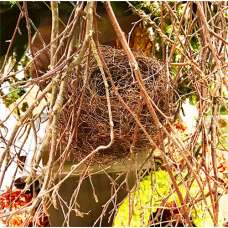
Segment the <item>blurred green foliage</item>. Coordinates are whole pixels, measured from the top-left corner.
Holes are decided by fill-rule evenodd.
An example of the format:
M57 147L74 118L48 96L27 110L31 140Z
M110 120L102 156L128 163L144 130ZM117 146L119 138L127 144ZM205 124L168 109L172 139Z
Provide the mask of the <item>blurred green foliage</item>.
M23 88L19 88L11 87L9 89L9 93L6 95L4 99L3 99L6 106L8 107L13 103L25 93L25 90Z
M153 173L147 176L140 182L138 187L136 191L131 194L131 200L133 200L133 204L132 219L130 223L129 222L129 198L126 198L120 207L114 223L115 226L147 226L148 224L149 217L151 213L156 211L157 208L160 204L162 199L163 199L169 194L171 182L168 175L165 171L161 170Z
M190 43L192 48L195 53L199 53L200 48L200 44L199 39L198 40L196 36L194 36L190 39Z
M145 177L139 184L136 190L130 194L130 197L128 197L124 200L119 209L114 222L114 227L123 227L130 226L135 227L148 226L149 217L151 213L155 212L165 198L168 197L166 202L176 202L179 207L180 204L176 193L171 193L171 187L172 183L167 172L163 170L158 170ZM191 214L193 218L194 224L197 226L208 226L212 225L212 221L206 208L206 205L201 202L194 205L194 209L191 210ZM196 197L199 192L198 184L194 182L189 190L192 198ZM186 191L184 185L179 185L181 193L184 195ZM129 220L129 213L133 215ZM132 208L131 213L130 212L130 208ZM205 187L205 193L207 190ZM208 201L209 204L209 198Z

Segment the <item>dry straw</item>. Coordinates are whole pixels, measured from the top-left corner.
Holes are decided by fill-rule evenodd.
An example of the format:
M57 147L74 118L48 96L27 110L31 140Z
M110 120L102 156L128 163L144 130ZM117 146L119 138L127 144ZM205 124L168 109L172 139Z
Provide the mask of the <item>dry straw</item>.
M108 143L110 139L110 132L108 118L107 100L105 94L105 89L100 70L93 56L92 55L83 61L79 68L75 69L68 87L68 92L66 100L66 104L63 108L59 124L61 131L59 131L60 144L66 144L72 134L73 138L70 148L71 159L79 160L84 157L101 144ZM128 106L137 114L141 122L156 143L158 134L158 131L141 96L139 87L126 55L124 51L107 46L102 46L101 49L102 54L112 76L112 79L119 93ZM125 156L129 153L132 147L141 149L151 147L149 142L141 130L137 126L133 117L121 103L115 93L109 81L109 89L114 127L114 143L108 149L99 151L96 155L100 162L101 157L108 159ZM156 112L160 121L163 125L165 120L164 116L171 116L173 103L172 100L172 90L163 65L158 60L135 53L136 58L146 87L151 98L160 110ZM85 73L88 68L88 81L84 91ZM82 104L80 104L79 97L84 96ZM81 109L79 119L77 113L79 109L79 104Z

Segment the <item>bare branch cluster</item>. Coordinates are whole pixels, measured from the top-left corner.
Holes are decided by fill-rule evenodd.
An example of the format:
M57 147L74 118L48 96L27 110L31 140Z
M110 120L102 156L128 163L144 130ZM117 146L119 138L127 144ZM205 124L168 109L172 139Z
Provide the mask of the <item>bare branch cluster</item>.
M119 48L100 44L95 2L77 3L64 28L59 21L58 2L51 2L52 28L49 43L41 42L40 48L36 49L31 33L32 22L29 17L26 3L23 4L18 21L25 16L28 35L30 61L23 69L25 73L30 72L33 78L11 82L11 87L25 89L25 93L15 104L10 106L11 111L5 119L0 118L0 169L1 167L0 184L1 186L12 162L16 162L17 166L11 184L12 188L20 168L30 170L25 182L22 194L34 187L37 180L39 180L39 192L34 191L32 199L20 208L1 215L10 221L14 215L26 212L26 216L35 223L51 205L63 211L65 224L69 225L70 214L73 210L77 216L84 216L77 203L77 198L84 180L90 178L94 199L99 202L92 179L93 173L102 172L108 177L112 186L112 196L103 206L100 216L93 223L102 225L102 220L111 204L115 205L108 217L112 218L117 211L118 190L128 185L127 174L133 170L137 174L136 182L140 181L149 170L153 172L155 168L155 156L162 160L161 168L166 170L172 182L170 193L176 192L179 202L173 206L179 211L179 219L185 225L193 226L191 214L196 204L200 202L206 206L214 225L218 225L219 195L222 195L227 187L227 181L219 170L222 153L228 148L221 141L221 133L219 127L222 109L226 109L227 83L227 6L225 2L200 2L172 3L164 1L156 5L156 18L128 2L129 6L139 19L128 40L122 30L114 13L110 2L104 2L107 17L118 40ZM194 100L198 111L196 126L193 131L185 134L179 132L184 130L183 124L177 123L182 106L186 99ZM62 199L60 189L66 180L77 173L79 180L77 186L74 190L69 204ZM2 67L0 81L3 85L8 80L20 72L14 68L7 70L11 43ZM27 102L30 92L39 86L37 94L19 118L14 126L9 126L7 121ZM142 46L132 45L138 43L136 30L141 26L150 35L150 45L145 45L145 50L139 50ZM118 186L117 179L113 179L110 174L115 163L125 175ZM34 145L29 153L30 161L20 161L32 136ZM199 190L196 196L192 196L189 190L195 183ZM163 200L161 208L167 206L168 197ZM40 132L45 128L45 135L40 138ZM71 167L66 173L66 166L70 161ZM133 167L133 162L137 163L137 169ZM36 39L40 35L37 28ZM129 224L132 217L129 213ZM142 158L134 159L136 155ZM1 94L3 99L7 95ZM66 213L64 207L68 209Z

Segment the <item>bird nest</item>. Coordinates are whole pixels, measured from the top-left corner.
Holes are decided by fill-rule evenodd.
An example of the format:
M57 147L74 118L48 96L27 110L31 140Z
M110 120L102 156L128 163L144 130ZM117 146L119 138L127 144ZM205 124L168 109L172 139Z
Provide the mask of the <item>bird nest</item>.
M86 58L72 76L72 80L68 87L68 101L63 108L59 124L60 132L59 139L62 142L58 145L66 145L69 139L72 139L69 144L71 159L80 160L86 156L100 145L107 145L110 141L110 129L108 109L104 83L101 72L92 54L86 61ZM159 134L145 103L144 103L140 89L126 55L124 51L105 46L101 47L102 54L112 76L112 80L125 103L137 116L140 121L155 142L158 142ZM152 148L143 131L137 125L134 118L117 96L110 81L107 76L108 81L112 115L114 126L114 142L108 149L100 150L94 157L99 159L104 158L125 157L131 150L131 148L137 149ZM164 116L171 116L172 112L172 91L163 64L154 58L150 58L134 53L140 69L144 84L150 97L160 110L156 112L160 122L164 124L165 120ZM85 84L85 74L87 78L86 86L82 86Z

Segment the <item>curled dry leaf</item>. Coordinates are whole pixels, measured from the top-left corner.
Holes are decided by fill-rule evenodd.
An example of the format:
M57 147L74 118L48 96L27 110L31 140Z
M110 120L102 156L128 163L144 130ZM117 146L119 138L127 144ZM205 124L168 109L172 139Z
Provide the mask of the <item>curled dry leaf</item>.
M0 195L0 215L2 215L7 211L13 211L19 209L24 206L29 206L31 202L32 198L32 194L30 193L25 193L24 194L22 190L14 190L8 189L7 191ZM27 213L22 213L18 212L20 213L14 215L9 219L6 217L1 218L1 222L10 226L16 227L21 226L33 226L33 222L34 222L36 227L37 226L44 227L49 226L49 224L47 216L43 213L34 221L30 219L28 219L28 215L25 214Z

